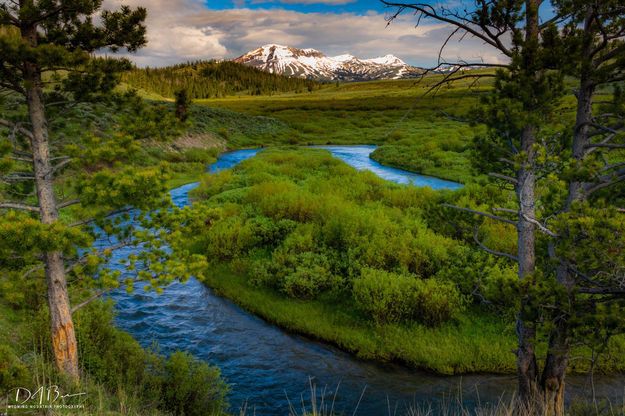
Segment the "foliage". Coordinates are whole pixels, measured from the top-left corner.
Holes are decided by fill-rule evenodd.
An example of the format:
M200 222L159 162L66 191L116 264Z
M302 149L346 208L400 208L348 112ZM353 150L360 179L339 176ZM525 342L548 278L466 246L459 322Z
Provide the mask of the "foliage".
M17 386L25 386L29 384L32 377L28 368L16 355L10 346L0 344L0 392L7 392L16 387Z
M388 321L416 321L431 325L438 325L452 317L460 307L460 295L449 280L432 278L446 268L446 264L465 249L462 244L437 234L428 228L423 218L423 210L438 197L429 190L396 185L386 182L367 172L357 172L323 150L283 150L263 151L256 157L244 162L233 170L205 176L193 195L202 200L174 215L169 224L182 235L196 237L177 243L176 248L203 254L213 263L230 263L246 269L252 284L277 290L292 298L313 300L325 294L352 297L352 287L368 269L390 272L392 276L410 276L413 291L400 308L414 300L413 309L393 317ZM394 279L379 280L390 292L397 293Z
M358 305L370 315L376 323L391 323L409 320L415 320L430 326L437 326L449 320L461 310L461 299L457 289L451 282L432 279L423 280L409 276L372 269L364 269L360 278L355 280L353 289Z
M218 369L196 359L186 353L178 351L166 358L154 352L144 350L130 335L115 328L113 324L112 304L96 303L78 315L76 322L83 366L93 379L105 386L123 386L126 391L139 395L144 402L169 414L180 415L203 415L218 414L226 409L227 403L225 397L228 390L221 377Z
M165 363L165 372L161 395L163 409L176 415L202 416L203 415L218 414L225 410L226 401L225 397L227 390L225 383L221 380L219 370L195 359L185 352L174 352Z
M8 291L0 291L0 329L4 335L0 343L0 393L5 397L5 393L19 386L27 387L37 385L43 381L56 384L64 391L78 389L87 393L84 412L90 414L101 414L115 412L134 415L151 414L185 415L194 414L208 415L224 414L228 406L226 398L228 387L220 376L219 370L206 364L185 353L175 351L167 358L154 349L143 349L129 334L115 328L113 306L110 301L93 303L78 312L75 319L81 363L82 378L79 386L74 386L55 371L50 360L50 347L43 341L48 337L47 308L42 302L38 305L12 298L10 308L7 302L13 295ZM14 282L8 275L0 277L0 285L13 284L13 292L28 291L31 283L41 287L44 283L41 274L33 274L28 281Z
M362 83L346 83L339 86L321 85L310 93L304 94L289 92L273 95L227 97L196 100L190 110L190 130L195 133L210 133L226 140L228 148L266 147L274 145L339 144L378 144L382 146L371 156L382 163L421 173L463 182L470 182L475 174L471 171L469 146L474 133L483 131L481 126L471 126L465 114L476 105L488 85L477 87L459 83L441 90L436 95L422 96L432 84L440 80L440 75L432 75L417 83L409 80L377 81ZM187 82L183 72L174 77L176 84Z
M175 92L174 97L175 95L176 116L179 120L183 122L187 120L188 116L189 99L187 91L184 88Z

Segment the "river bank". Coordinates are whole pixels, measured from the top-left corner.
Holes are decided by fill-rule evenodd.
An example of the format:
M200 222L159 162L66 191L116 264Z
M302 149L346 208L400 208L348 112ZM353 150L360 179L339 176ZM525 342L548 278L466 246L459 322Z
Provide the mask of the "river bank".
M511 352L514 348L514 328L508 323L492 314L470 311L457 321L438 328L429 328L422 325L373 325L355 311L355 305L348 299L338 299L330 297L309 301L301 301L284 297L274 291L250 285L249 278L224 267L210 272L202 281L217 294L232 301L247 311L291 333L303 335L311 339L331 344L362 359L383 362L396 362L418 370L424 370L434 374L445 375L476 373L513 374L515 370L514 357Z
M316 301L301 301L282 298L269 290L249 286L244 276L217 267L209 270L203 283L191 278L186 284L172 283L161 296L151 292L117 293L113 296L117 303L117 325L130 333L145 347L157 343L165 354L180 348L220 368L225 379L232 387L229 400L234 410L247 404L259 415L287 414L290 404L310 395L309 377L319 390L327 386L327 395L333 395L335 387L340 386L336 407L351 414L365 388L358 415L386 414L388 403L404 406L416 402L431 402L461 390L464 403L497 403L503 393L515 391L514 377L510 375L479 374L458 376L439 376L389 363L400 355L412 354L413 364L446 374L469 371L478 367L480 350L492 355L492 364L486 371L510 373L513 367L513 356L508 337L504 337L501 345L492 350L492 340L502 339L501 333L513 334L512 328L493 316L467 315L429 332L415 324L412 333L397 326L379 330L367 325L359 315L330 297L322 297ZM231 168L255 155L254 149L224 153L209 169L212 173ZM621 387L611 379L596 379L598 395L615 400L622 394ZM189 194L198 184L189 184L171 191L173 202L180 207L189 206ZM582 396L589 388L587 377L571 378L570 396ZM334 342L339 348L294 334L307 332L315 338ZM377 355L382 362L360 359L343 350L359 350L361 358L373 358ZM229 198L239 198L234 189ZM468 344L465 339L479 340Z

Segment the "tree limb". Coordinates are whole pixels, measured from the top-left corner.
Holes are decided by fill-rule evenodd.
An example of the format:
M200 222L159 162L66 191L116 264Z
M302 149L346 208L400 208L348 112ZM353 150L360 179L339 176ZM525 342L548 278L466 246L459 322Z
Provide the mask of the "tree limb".
M512 177L505 175L491 172L491 173L488 174L488 176L506 181L516 185L518 184L518 180Z
M95 293L95 294L84 301L74 306L71 310L71 314L73 314L77 311L99 298L110 291L111 290L103 290Z
M590 144L585 147L588 148L599 148L618 149L625 149L625 144L621 144L601 143L598 143L594 144Z
M478 229L477 226L474 230L473 236L474 240L479 247L483 250L490 254L501 257L505 257L510 259L516 262L518 262L518 257L515 256L508 253L501 252L491 249L486 246L479 240L478 235Z
M454 209L471 213L489 218L506 223L516 226L516 222L499 216L479 211L468 208L460 207L450 204L445 203L441 205L448 208L452 208Z
M40 211L38 207L19 203L7 202L0 202L0 209L13 209L32 212L38 212Z
M486 33L482 33L471 25L474 23L465 18L456 17L456 19L438 13L431 5L421 3L412 4L391 2L386 0L381 0L383 4L389 7L394 7L398 8L397 13L388 20L392 20L398 16L405 9L412 9L424 16L452 25L480 39L486 43L501 51L506 56L512 56L512 52L502 43L500 38L501 34L497 36L493 35L487 27L481 25L480 28Z
M67 207L78 204L81 202L80 199L71 199L73 200L69 200L61 202L62 203L57 204L57 208L59 209Z
M591 288L583 287L578 289L579 293L587 294L606 295L625 295L625 288L618 287L614 288L613 287L605 288Z
M32 133L28 130L8 120L4 119L0 119L0 126L3 126L8 128L13 129L19 132L30 139L34 138L33 137Z
M550 236L555 238L558 237L558 234L550 230L540 222L537 220L533 218L528 217L527 215L521 212L520 214L522 218L531 223L535 225L544 233Z

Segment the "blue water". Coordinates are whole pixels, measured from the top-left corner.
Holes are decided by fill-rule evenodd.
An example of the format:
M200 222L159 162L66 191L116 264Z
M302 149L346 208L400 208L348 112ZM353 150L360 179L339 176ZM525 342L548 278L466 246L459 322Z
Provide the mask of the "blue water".
M360 146L317 146L328 150L336 157L359 170L369 170L384 179L401 184L410 184L421 187L430 187L434 189L448 189L455 190L461 188L462 184L429 176L422 175L391 167L385 166L375 161L368 156L377 148L373 145L362 145Z
M513 391L515 384L514 378L506 376L474 375L459 377L444 377L431 375L392 364L384 365L360 360L333 347L285 332L246 312L229 301L219 297L196 280L191 278L186 284L174 283L167 287L163 295L137 290L131 295L119 291L112 296L117 302L117 325L132 334L146 348L157 342L164 354L180 349L220 367L223 375L232 388L229 398L233 412L247 405L249 415L288 415L290 402L301 415L301 399L307 400L310 394L310 383L316 385L318 397L324 395L327 403L335 399L334 410L340 413L368 416L400 414L411 404L427 402L451 395L455 397L460 388L465 403L497 401L502 393ZM333 146L327 148L337 157L359 169L368 169L388 180L437 188L459 188L458 184L385 167L369 159L373 146ZM223 154L217 162L209 167L210 173L229 168L257 154L258 150L241 150ZM189 184L170 191L175 205L182 206L189 204L188 193L197 184ZM585 379L570 380L570 391L587 392ZM611 382L609 393L610 397L618 397L623 392L622 383ZM115 255L116 259L138 248L126 248Z

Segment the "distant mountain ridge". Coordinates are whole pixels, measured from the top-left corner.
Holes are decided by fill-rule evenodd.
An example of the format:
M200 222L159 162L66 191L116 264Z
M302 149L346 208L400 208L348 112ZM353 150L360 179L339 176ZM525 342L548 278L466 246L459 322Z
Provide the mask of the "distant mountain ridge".
M268 44L247 53L233 60L233 61L271 73L295 77L329 81L333 80L350 81L360 81L390 79L401 79L418 77L424 70L407 64L399 58L393 55L369 59L361 59L348 54L330 57L315 49L302 49L274 44Z

